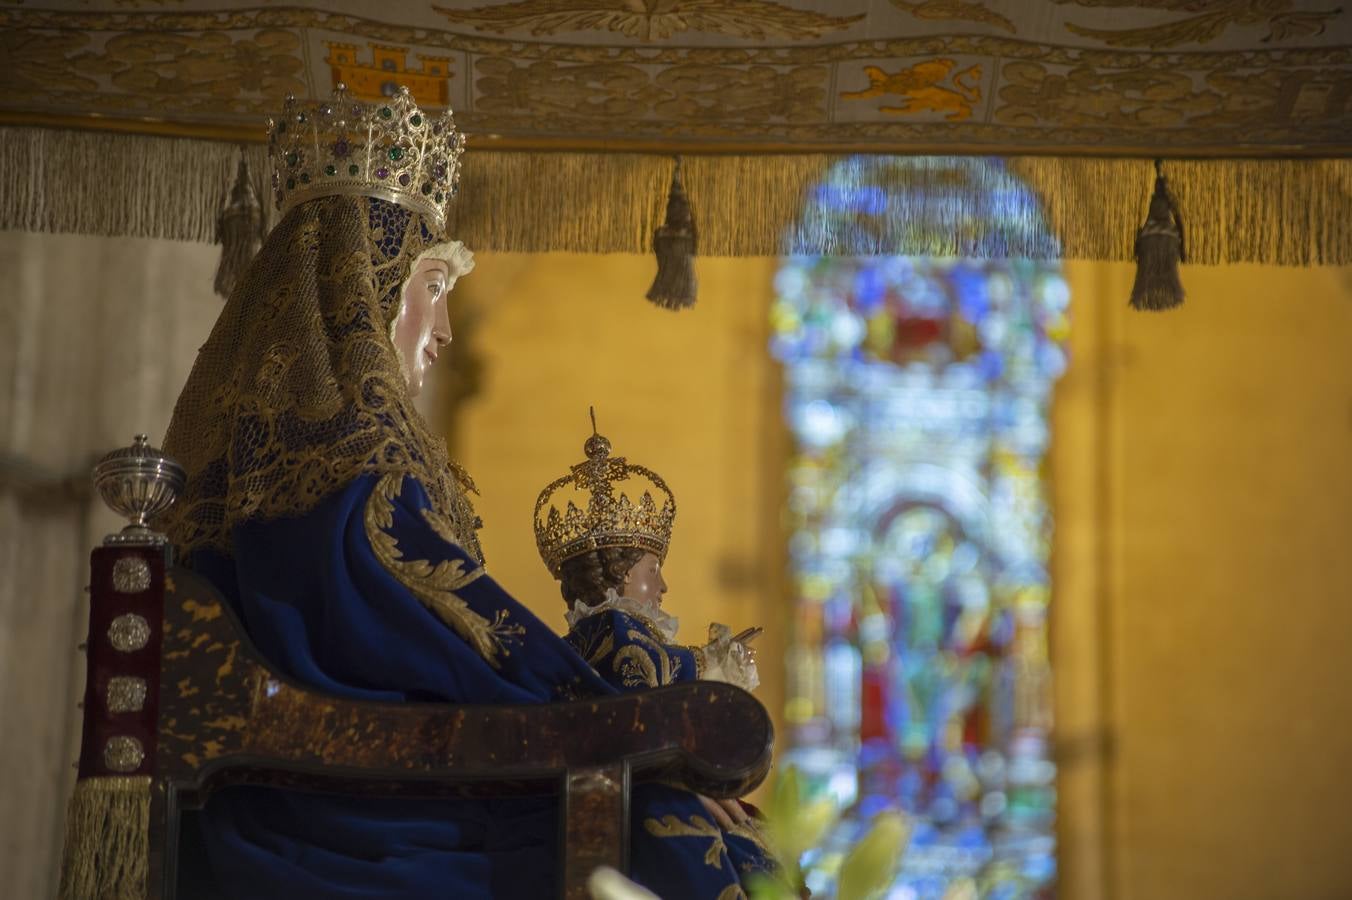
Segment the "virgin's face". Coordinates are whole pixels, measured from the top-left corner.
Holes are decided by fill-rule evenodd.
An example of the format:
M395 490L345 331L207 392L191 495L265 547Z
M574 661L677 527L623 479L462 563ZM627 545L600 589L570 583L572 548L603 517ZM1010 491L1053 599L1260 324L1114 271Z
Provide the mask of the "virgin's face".
M628 598L640 601L648 601L660 605L663 596L668 589L662 575L660 561L654 553L646 551L626 575L621 593Z
M415 268L404 292L400 313L392 329L393 343L399 352L411 396L416 396L421 392L427 371L452 339L447 306L449 273L447 263L437 259L423 259Z

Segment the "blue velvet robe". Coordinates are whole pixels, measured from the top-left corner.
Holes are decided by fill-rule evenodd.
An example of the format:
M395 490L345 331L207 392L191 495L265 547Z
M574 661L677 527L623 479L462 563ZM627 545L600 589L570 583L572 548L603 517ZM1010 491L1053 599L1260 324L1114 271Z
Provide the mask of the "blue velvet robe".
M696 680L699 676L699 665L693 648L667 643L655 624L640 616L619 609L609 608L588 616L576 622L564 638L596 672L616 689L623 692Z
M494 703L542 702L616 692L574 649L510 596L427 515L428 497L413 478L384 482L375 475L358 478L299 518L249 522L235 529L231 556L201 550L188 562L226 595L264 656L284 673L327 693L364 700ZM556 799L360 799L240 786L217 793L196 819L205 863L185 875L184 896L290 900L309 898L549 897L556 895L558 811ZM754 830L722 831L690 792L662 785L636 786L632 800L631 876L664 898L741 898L744 874L773 867ZM415 578L441 564L460 574L440 617L427 601L429 586Z

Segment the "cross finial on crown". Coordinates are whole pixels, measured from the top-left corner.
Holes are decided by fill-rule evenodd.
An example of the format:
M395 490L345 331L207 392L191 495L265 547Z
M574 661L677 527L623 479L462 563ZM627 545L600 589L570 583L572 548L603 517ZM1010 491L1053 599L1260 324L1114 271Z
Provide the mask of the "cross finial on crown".
M586 552L609 548L636 548L650 551L664 560L669 543L676 510L674 497L662 478L645 467L629 463L622 457L611 457L611 442L597 432L594 409L592 415L593 432L584 445L586 460L571 467L569 474L553 481L540 493L535 508L534 522L538 551L551 572L557 576L564 561ZM642 491L636 502L623 492L616 494L616 485ZM573 493L562 510L553 502ZM585 506L578 506L581 495L586 495ZM660 497L661 505L654 498L654 492Z

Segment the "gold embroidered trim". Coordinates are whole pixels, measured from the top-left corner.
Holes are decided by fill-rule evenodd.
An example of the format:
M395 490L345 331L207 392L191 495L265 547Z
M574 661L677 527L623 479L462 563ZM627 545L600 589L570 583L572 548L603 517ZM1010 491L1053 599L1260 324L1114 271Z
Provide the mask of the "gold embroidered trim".
M756 846L767 859L774 859L775 855L759 825L756 819L748 818L746 822L738 824L727 830L727 834L741 838L750 842Z
M631 629L626 632L629 639L644 646L629 645L621 648L614 658L613 668L625 687L658 687L671 684L681 670L681 661L679 657L672 659L663 645L641 631ZM652 651L650 655L644 648Z
M690 645L686 648L692 652L696 670L696 680L703 679L705 670L707 666L707 657L704 648L696 645Z
M524 633L523 626L508 624L508 610L500 610L491 622L471 609L466 601L455 593L486 574L482 565L466 571L463 560L446 560L433 564L427 560L405 560L397 545L397 540L389 531L393 525L393 500L401 492L404 475L390 472L379 479L366 504L364 514L365 531L376 556L383 566L422 602L494 667L500 667L500 656L510 655L503 639ZM437 535L451 543L456 543L448 522L443 521ZM438 515L424 510L424 516L431 523Z
M688 824L675 815L669 814L657 819L651 818L644 820L644 827L652 835L661 838L673 838L690 837L707 838L711 840L710 846L704 857L704 864L717 869L722 869L722 857L727 853L721 831L717 825L698 815L690 815Z
M588 643L581 654L591 667L596 668L598 663L611 653L614 649L614 634L607 630L601 640L597 641L594 636Z

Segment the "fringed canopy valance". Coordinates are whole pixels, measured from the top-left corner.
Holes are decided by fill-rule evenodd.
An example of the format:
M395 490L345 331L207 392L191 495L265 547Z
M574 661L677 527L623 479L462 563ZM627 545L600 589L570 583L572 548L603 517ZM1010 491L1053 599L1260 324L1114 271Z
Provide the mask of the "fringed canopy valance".
M788 252L846 254L913 253L1130 260L1155 174L1150 160L1012 156L977 166L972 158L770 154L686 156L685 183L700 229L700 254L720 256L775 255ZM204 140L34 128L0 128L0 228L213 240L241 150L235 144ZM672 167L670 157L632 153L474 151L472 143L450 229L476 250L648 253L654 228L662 219ZM1169 161L1164 167L1187 224L1188 261L1201 263L1352 264L1352 159L1220 160ZM876 183L890 199L886 214L857 229L843 221L800 221L810 189ZM262 145L244 147L262 198L267 163ZM1024 192L1008 190L1008 174L1027 186L1038 203L1029 205ZM942 203L930 189L941 183Z
M1177 156L1335 156L1352 150L1349 92L1352 75L1352 17L1337 0L631 0L288 0L29 0L0 9L0 121L51 124L99 115L101 124L252 140L286 94L324 98L340 80L359 98L376 99L406 85L422 108L451 106L465 131L515 146L664 150L676 145L734 152L764 151Z
M358 99L375 100L405 86L423 108L451 107L471 140L454 229L476 249L646 252L665 205L673 153L681 153L702 255L908 252L1130 259L1153 185L1151 160L1160 156L1185 224L1188 259L1195 262L1352 263L1352 169L1344 158L1352 149L1352 17L1333 2L1286 0L988 0L444 0L440 2L177 0L173 5L125 0L32 0L0 11L0 155L0 227L212 239L242 142L261 188L266 171L258 140L286 94L325 98L339 81ZM875 185L890 199L886 214L799 221L808 190L824 181ZM908 154L908 165L881 155L843 164L851 154Z

